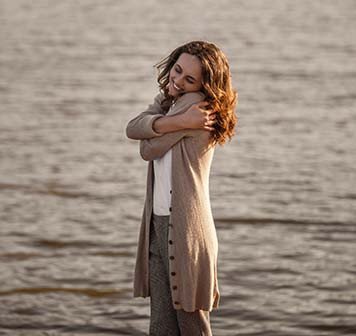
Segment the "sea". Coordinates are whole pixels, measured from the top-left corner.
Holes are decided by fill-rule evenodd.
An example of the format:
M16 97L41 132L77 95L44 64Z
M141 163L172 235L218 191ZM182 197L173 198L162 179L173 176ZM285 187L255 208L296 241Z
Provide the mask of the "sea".
M133 298L132 290L137 241L145 194L147 163L140 158L138 142L125 136L127 122L146 109L158 92L156 64L178 46L192 40L206 40L216 43L228 57L234 86L238 92L237 125L234 137L223 146L216 147L210 175L210 199L219 241L218 278L221 297L219 308L210 312L213 336L323 336L356 335L356 38L356 1L222 0L173 1L153 0L75 0L0 0L0 335L19 336L65 336L148 335L149 317L149 298Z

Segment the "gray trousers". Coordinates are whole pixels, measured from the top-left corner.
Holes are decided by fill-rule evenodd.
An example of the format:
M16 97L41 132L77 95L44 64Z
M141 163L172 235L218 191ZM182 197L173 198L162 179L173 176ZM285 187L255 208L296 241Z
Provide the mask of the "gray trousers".
M172 302L169 278L168 245L168 230L169 216L158 216L153 214L151 223L149 257L150 279L149 286L150 284L151 310L149 336L212 336L209 316L209 312L201 310L197 310L194 312L187 312L181 309L175 310Z

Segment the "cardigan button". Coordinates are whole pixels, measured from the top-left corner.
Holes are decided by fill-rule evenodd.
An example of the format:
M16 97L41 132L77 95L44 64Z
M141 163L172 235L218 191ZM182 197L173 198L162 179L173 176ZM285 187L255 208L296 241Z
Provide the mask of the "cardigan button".
M177 290L178 287L177 286L173 286L172 288L173 290Z
M170 260L174 260L175 259L174 256L170 256Z
M172 194L172 190L170 190L170 194Z
M176 272L171 272L171 275L174 276L176 275Z
M172 211L172 207L170 207L169 209L170 213Z
M175 305L179 305L181 303L177 301L174 302Z
M172 245L173 243L173 241L171 240L169 240L169 244Z

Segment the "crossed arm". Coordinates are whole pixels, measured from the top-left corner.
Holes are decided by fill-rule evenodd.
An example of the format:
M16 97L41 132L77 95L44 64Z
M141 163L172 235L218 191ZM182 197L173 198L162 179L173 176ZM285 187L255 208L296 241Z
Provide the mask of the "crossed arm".
M211 131L215 122L215 116L213 112L202 108L207 105L203 100L204 96L201 93L193 92L185 94L177 100L176 104L165 117L160 106L160 100L162 96L158 95L148 109L129 122L126 129L126 133L129 138L140 140L140 153L143 159L147 161L156 159L164 155L167 151L184 137L194 136L202 133L197 130Z

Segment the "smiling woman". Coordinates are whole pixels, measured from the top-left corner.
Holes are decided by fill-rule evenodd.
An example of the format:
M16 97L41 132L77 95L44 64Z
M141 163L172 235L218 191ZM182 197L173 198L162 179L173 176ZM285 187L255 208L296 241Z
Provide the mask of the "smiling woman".
M202 71L202 67L199 59L195 55L191 55L186 53L182 53L179 58L175 64L171 69L169 76L169 85L168 90L169 94L173 97L177 97L181 94L188 92L192 92L201 90L202 84Z
M188 128L202 128L211 132L210 141L211 144L223 144L234 135L234 129L237 122L237 118L235 112L235 107L237 103L237 91L232 87L230 69L228 61L225 55L215 44L203 41L193 41L181 46L177 48L167 57L157 64L157 67L160 72L158 76L158 81L160 89L163 94L162 109L167 112L179 97L185 93L194 92L200 92L204 94L204 101L200 104L194 105L186 113L179 117L170 119L165 118L161 118L154 123L153 127L159 132L163 133Z
M218 245L215 227L209 201L209 176L215 145L221 144L233 136L237 118L235 114L237 92L232 88L229 66L225 55L215 44L203 41L193 41L176 49L156 66L159 70L158 80L160 92L148 108L128 123L126 130L127 137L140 140L140 153L143 159L149 161L145 205L142 218L137 255L134 284L134 296L151 297L150 335L190 335L212 335L209 318L209 312L218 306L220 296L217 279L217 261Z

